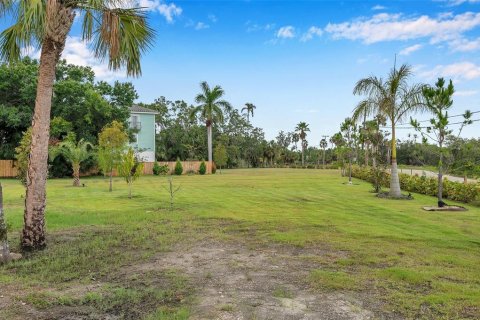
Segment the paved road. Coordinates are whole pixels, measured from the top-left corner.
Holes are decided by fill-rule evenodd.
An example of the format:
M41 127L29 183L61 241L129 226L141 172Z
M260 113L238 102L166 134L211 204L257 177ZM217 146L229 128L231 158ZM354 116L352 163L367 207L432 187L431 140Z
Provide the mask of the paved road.
M435 172L426 170L412 169L402 169L398 168L399 172L401 173L417 175L421 176L424 172L427 177L437 177L439 173ZM447 175L444 174L444 178L446 178L451 181L459 182L463 183L464 182L464 178L455 176ZM468 179L468 182L474 183L478 182L477 180L473 179Z

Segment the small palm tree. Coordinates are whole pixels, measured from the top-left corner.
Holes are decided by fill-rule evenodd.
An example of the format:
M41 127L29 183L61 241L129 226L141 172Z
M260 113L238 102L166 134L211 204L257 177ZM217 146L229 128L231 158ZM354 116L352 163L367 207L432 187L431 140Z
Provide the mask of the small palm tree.
M117 70L125 66L128 75L137 76L141 74L140 59L141 55L151 44L154 32L147 24L144 11L138 8L127 8L137 4L136 0L40 0L30 1L0 0L0 17L5 21L4 16L10 16L15 19L13 25L5 29L0 36L0 58L10 62L18 61L24 48L30 46L41 48L36 97L32 126L32 141L27 176L27 185L24 216L25 223L22 234L21 246L26 250L39 249L46 246L44 213L46 205L46 184L48 160L48 145L53 86L55 78L56 66L63 51L76 14L81 14L82 40L90 42L97 58L108 57L110 69Z
M191 116L193 117L199 114L206 124L207 129L208 147L208 161L212 162L213 157L212 138L212 127L213 123L223 121L223 113L222 108L228 110L232 109L230 103L221 99L224 95L224 90L218 85L211 89L206 81L200 83L201 91L196 97L195 100L199 105L192 110Z
M301 141L302 151L301 149L302 155L302 166L304 166L304 155L306 146L305 141L307 134L310 130L308 127L309 125L305 122L301 122L296 126L295 131L299 133L298 134Z
M78 187L80 186L80 167L81 163L91 157L93 148L92 144L82 139L76 143L71 140L67 140L62 142L56 147L51 150L51 158L53 159L60 155L61 155L72 165L73 175L73 186Z
M256 110L256 106L254 104L250 103L246 103L245 105L246 106L241 109L241 112L246 111L247 120L249 123L249 119L250 115L251 115L253 119L254 113L255 108Z
M354 94L359 95L364 95L367 97L358 104L353 113L353 118L356 122L363 116L379 115L388 119L391 125L391 148L392 152L391 161L391 170L390 193L390 197L401 197L401 192L397 167L396 152L396 134L395 130L398 123L406 119L407 115L413 112L426 110L422 93L424 84L417 84L409 85L408 81L412 75L411 68L407 65L402 65L398 70L395 68L391 71L386 80L372 76L359 80L354 88Z

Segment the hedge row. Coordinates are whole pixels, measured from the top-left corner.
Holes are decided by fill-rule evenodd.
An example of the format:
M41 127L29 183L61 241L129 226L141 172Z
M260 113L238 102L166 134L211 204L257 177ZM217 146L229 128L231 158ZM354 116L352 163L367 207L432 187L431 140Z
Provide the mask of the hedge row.
M480 185L473 183L462 183L450 181L444 177L443 190L443 198L466 203L472 202L480 197ZM437 196L438 184L438 179L435 177L430 177L404 174L400 173L399 177L401 189L405 191L423 194L433 196ZM352 176L373 183L374 175L374 170L370 167L366 167L352 166ZM382 187L388 188L390 181L390 172L382 172L380 175L379 180Z

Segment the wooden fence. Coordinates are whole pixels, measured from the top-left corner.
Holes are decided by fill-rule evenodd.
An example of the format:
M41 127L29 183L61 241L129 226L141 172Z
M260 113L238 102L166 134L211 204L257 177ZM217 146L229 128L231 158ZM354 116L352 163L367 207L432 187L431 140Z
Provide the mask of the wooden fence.
M14 160L0 160L0 178L9 178L16 177L17 175L17 168L15 165L16 161Z
M16 161L12 160L0 160L0 178L12 178L17 176L17 169L15 166ZM182 161L183 174L198 173L200 167L201 161ZM153 175L153 170L154 162L144 162L144 175ZM174 172L176 162L157 162L160 166L164 165L168 165L170 175ZM98 169L93 169L81 174L81 176L86 176L98 173ZM211 174L212 167L211 162L205 161L207 168L207 174Z

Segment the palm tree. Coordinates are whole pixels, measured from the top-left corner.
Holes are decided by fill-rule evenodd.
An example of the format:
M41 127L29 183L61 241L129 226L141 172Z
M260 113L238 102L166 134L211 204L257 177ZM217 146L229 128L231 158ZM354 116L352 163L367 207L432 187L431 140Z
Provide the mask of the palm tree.
M246 103L244 108L241 109L241 112L246 111L247 119L248 123L249 121L249 119L250 113L253 119L254 113L255 108L256 110L256 106L251 103Z
M92 151L93 147L91 143L88 142L81 139L78 143L68 140L62 142L56 147L52 149L51 154L51 158L53 159L60 155L62 155L67 161L71 163L73 172L73 186L78 187L80 186L80 164L86 160L92 155Z
M102 58L108 56L110 69L117 70L125 66L128 75L137 76L141 74L140 57L144 51L151 44L154 32L147 24L144 12L137 8L126 8L130 3L135 5L136 1L102 0L48 0L26 1L0 0L0 17L9 16L14 17L14 24L0 34L0 56L3 60L14 62L20 60L23 48L31 46L41 48L36 97L32 126L32 139L27 177L27 185L23 228L21 244L25 250L38 249L46 247L44 214L46 203L46 195L45 188L47 176L48 146L52 97L56 66L64 48L76 14L82 14L82 39L88 42L92 41L91 46L94 50L96 57Z
M296 126L295 131L298 132L300 140L303 142L301 143L302 149L302 166L304 166L304 154L306 146L304 141L307 135L306 131L307 132L311 131L310 130L308 127L309 125L305 122L301 122Z
M323 139L321 139L320 143L320 147L323 151L323 169L325 169L325 157L326 149L328 145L327 141L324 137Z
M211 89L206 81L205 81L200 84L201 92L196 96L195 101L200 104L192 110L191 116L193 117L199 113L201 117L205 121L207 129L208 147L208 161L212 162L213 155L212 144L212 123L223 121L223 114L222 107L227 110L231 109L230 103L224 100L220 100L224 95L224 90L218 85Z
M357 122L361 116L377 115L384 116L391 123L391 148L392 152L391 161L391 170L390 193L390 197L400 197L401 193L397 167L396 152L396 138L395 129L397 124L405 119L408 114L413 112L420 111L425 109L422 92L424 84L417 84L409 85L408 81L412 74L411 68L407 65L402 65L398 70L395 68L390 72L386 80L372 76L359 80L354 88L354 94L367 96L357 106L354 111L353 117Z

